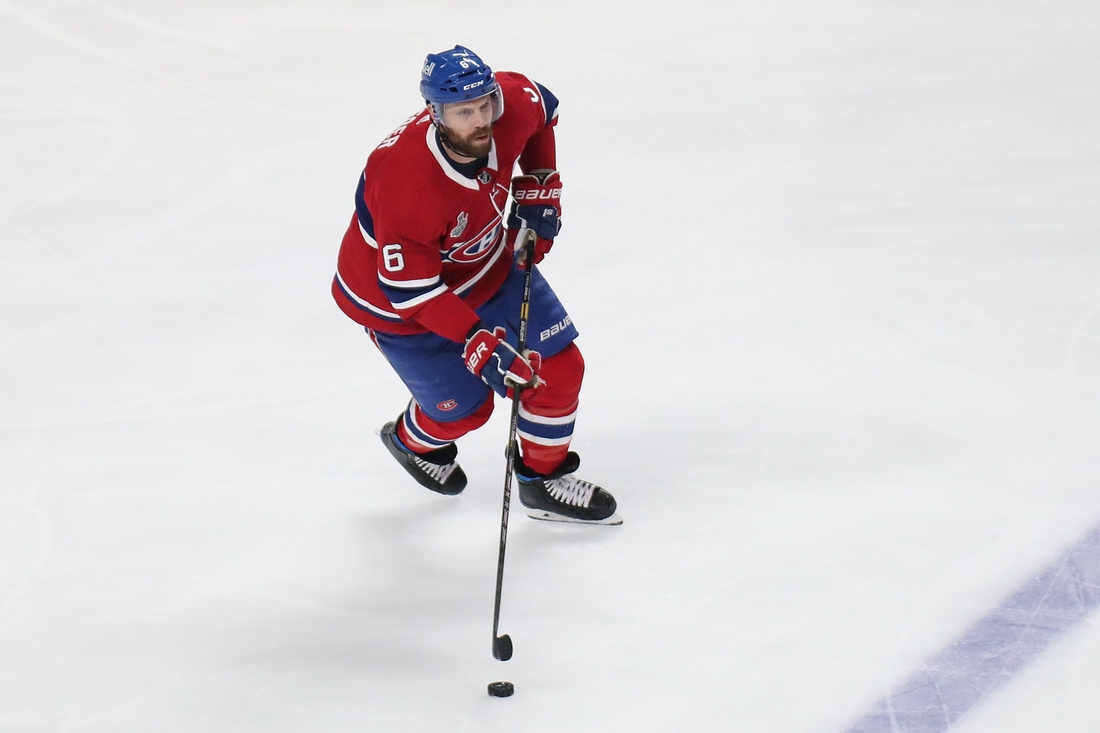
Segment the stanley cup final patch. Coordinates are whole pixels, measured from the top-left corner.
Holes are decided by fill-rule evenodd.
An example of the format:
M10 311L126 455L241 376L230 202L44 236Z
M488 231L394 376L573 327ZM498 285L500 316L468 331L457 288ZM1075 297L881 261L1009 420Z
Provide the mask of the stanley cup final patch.
M460 237L466 229L468 222L468 214L465 212L461 212L458 217L456 225L450 232L450 237L455 238Z

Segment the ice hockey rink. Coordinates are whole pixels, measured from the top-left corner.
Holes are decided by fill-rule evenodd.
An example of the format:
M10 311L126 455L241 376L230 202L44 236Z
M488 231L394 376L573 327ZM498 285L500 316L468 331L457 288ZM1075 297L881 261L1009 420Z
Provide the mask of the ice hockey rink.
M6 733L485 732L991 733L1100 730L1100 296L1100 5L1085 1L980 0L711 2L346 2L0 0L0 729ZM516 650L505 664L490 655L508 410L459 444L470 486L461 497L436 496L412 483L375 435L405 405L405 390L360 330L334 306L328 291L359 172L370 150L421 105L416 88L424 55L462 43L498 69L523 71L560 97L559 163L565 185L563 231L542 268L578 324L588 369L574 446L584 459L580 473L616 494L625 523L617 528L536 523L512 507L501 621ZM513 698L490 699L487 683L513 681Z

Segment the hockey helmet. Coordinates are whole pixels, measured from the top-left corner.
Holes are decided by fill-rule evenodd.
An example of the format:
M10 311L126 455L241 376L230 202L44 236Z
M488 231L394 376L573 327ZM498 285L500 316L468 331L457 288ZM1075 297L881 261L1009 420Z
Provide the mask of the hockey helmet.
M491 68L487 65L472 50L457 44L453 49L436 54L428 54L422 70L420 86L421 95L431 108L433 117L438 124L443 118L444 104L468 101L493 94L493 121L498 120L503 110L503 101L498 84Z

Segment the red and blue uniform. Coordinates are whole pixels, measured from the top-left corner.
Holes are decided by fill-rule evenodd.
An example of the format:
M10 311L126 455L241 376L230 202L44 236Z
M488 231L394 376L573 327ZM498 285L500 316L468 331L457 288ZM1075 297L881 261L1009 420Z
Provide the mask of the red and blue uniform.
M509 202L510 183L517 160L527 170L554 167L553 127L557 121L557 101L544 87L517 73L501 72L496 75L505 106L493 129L494 144L486 163L472 179L456 170L437 143L437 130L427 109L407 120L371 153L356 192L356 210L342 243L332 291L337 303L350 318L374 331L409 334L432 331L459 342L477 321L474 311L499 289L510 269L511 257L503 235L503 222Z
M366 329L414 395L397 432L404 444L416 452L431 452L485 423L493 408L492 391L466 369L460 353L468 332L479 322L507 328L509 342L515 347L522 274L516 268L504 231L511 182L517 162L522 171L556 168L554 136L558 100L543 86L516 72L496 73L503 103L503 112L493 126L493 148L474 167L457 165L444 153L429 109L409 118L371 152L355 193L355 212L341 245L331 293L342 311ZM528 347L543 355L540 373L546 385L522 393L519 434L526 465L547 474L564 459L572 434L583 368L572 319L536 269L532 287Z

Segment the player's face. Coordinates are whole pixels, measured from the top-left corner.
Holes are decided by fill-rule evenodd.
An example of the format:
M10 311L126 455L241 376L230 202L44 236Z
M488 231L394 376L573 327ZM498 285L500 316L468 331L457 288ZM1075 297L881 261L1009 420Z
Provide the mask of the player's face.
M461 155L476 159L488 155L492 145L492 124L500 114L497 94L491 94L472 100L444 105L441 123L441 133L445 138L448 146Z

